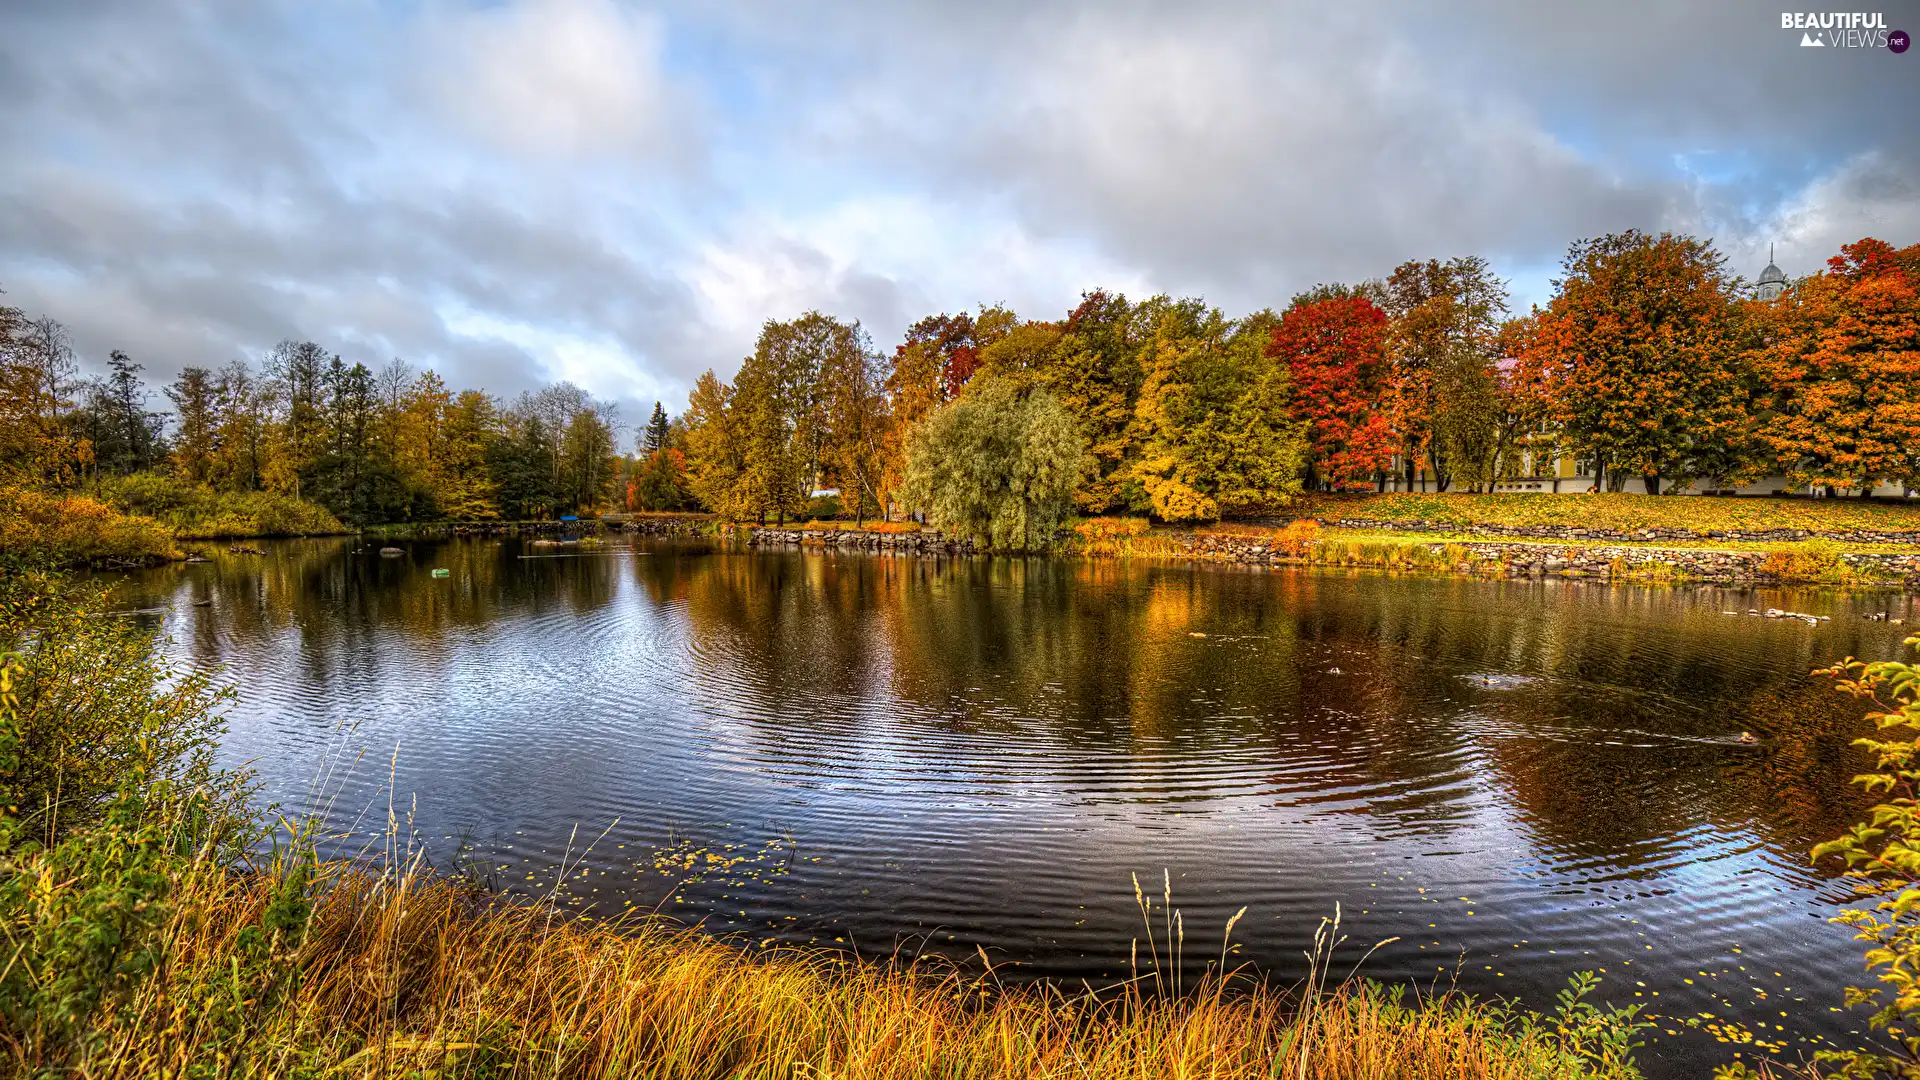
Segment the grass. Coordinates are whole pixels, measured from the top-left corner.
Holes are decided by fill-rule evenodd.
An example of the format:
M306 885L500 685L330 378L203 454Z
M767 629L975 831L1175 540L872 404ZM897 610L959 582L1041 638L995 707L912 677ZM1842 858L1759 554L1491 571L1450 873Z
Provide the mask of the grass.
M653 917L615 926L562 916L549 907L495 899L460 881L420 873L378 874L344 865L324 866L312 886L319 898L300 936L284 953L290 974L274 988L245 987L259 1005L236 1017L218 1007L223 984L239 980L249 932L268 923L284 892L273 875L233 873L202 866L179 881L158 974L122 1001L109 1033L79 1061L35 1059L32 1038L11 1040L13 1063L28 1074L49 1065L101 1080L151 1076L316 1075L363 1077L776 1078L1051 1078L1294 1077L1339 1080L1409 1077L1505 1080L1637 1076L1578 1013L1550 1020L1501 1004L1451 997L1420 1003L1361 982L1294 999L1252 983L1228 993L1217 979L1175 998L1133 992L1073 997L1048 988L1005 988L956 967L862 962L818 950L772 950L759 956ZM225 1067L204 1048L238 1039Z
M1353 495L1318 494L1302 497L1290 512L1332 521L1344 518L1442 523L1469 529L1477 525L1524 526L1568 526L1625 531L1653 528L1712 530L1802 529L1812 531L1839 530L1920 531L1920 499L1910 503L1886 503L1847 499L1783 499L1705 497L1654 497L1626 494L1570 495L1519 493L1468 495L1450 494L1389 493Z
M0 486L0 555L43 558L57 565L131 566L163 561L178 557L170 530L149 518L128 515L99 500L83 495L49 493L31 488Z

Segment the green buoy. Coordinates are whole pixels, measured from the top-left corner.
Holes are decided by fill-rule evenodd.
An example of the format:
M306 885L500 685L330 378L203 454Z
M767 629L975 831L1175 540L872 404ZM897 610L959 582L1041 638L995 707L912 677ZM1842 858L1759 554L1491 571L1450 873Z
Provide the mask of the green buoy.
M436 579L448 578L450 575L450 570L443 568L436 568L431 571L431 576Z

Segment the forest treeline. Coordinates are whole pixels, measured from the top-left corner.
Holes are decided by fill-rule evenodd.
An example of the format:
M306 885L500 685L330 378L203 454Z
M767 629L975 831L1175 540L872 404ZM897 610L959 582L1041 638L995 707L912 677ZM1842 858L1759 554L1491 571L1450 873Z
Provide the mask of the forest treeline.
M730 383L706 372L677 419L659 405L626 449L615 409L566 382L507 402L397 362L376 372L309 342L284 342L259 363L186 369L162 390L170 410L153 409L134 359L116 350L101 377L85 378L58 322L1 310L0 449L20 484L137 495L143 473L214 492L277 492L316 504L349 524L435 519L540 518L618 510L706 509L734 519L916 514L1003 547L1033 546L1073 514L1134 513L1183 522L1274 511L1300 491L1372 489L1394 476L1421 488L1477 492L1572 457L1614 491L1632 476L1657 493L1699 481L1726 488L1769 475L1846 491L1920 479L1920 249L1861 239L1771 300L1758 300L1706 240L1629 231L1572 244L1547 305L1515 315L1505 284L1480 257L1405 262L1381 280L1317 286L1276 310L1232 318L1198 298L1130 298L1096 289L1060 318L1025 318L1002 306L925 317L884 353L858 324L817 312L767 324Z

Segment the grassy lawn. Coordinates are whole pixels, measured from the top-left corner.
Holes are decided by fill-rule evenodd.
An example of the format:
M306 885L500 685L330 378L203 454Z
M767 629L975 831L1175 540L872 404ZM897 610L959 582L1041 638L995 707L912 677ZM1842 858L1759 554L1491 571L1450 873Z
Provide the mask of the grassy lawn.
M1622 531L1655 528L1711 530L1791 528L1815 531L1852 529L1886 531L1920 530L1920 499L1904 505L1848 499L1780 499L1667 496L1655 497L1628 494L1564 495L1520 493L1483 495L1392 493L1382 494L1304 496L1290 514L1332 521L1347 518L1456 524L1469 531L1475 525L1528 526L1569 526Z
M1688 540L1615 540L1585 541L1499 536L1474 532L1470 529L1414 533L1362 529L1324 528L1318 535L1327 542L1395 543L1414 544L1485 542L1516 543L1545 547L1592 547L1596 546L1680 550L1702 550L1763 553L1797 550L1803 545L1790 541ZM1920 554L1920 544L1852 544L1836 541L1833 545L1840 551L1885 554Z

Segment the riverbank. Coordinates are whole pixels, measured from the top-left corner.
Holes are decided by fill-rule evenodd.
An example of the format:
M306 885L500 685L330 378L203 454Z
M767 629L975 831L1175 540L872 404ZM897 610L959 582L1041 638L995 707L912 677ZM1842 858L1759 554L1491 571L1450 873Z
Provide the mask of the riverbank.
M737 947L655 917L607 924L561 915L546 905L504 901L458 881L418 872L382 875L346 864L328 864L290 887L288 872L246 874L195 867L176 872L164 927L148 946L165 959L87 1017L106 1038L50 1046L24 1031L9 1054L25 1074L48 1068L101 1078L188 1074L224 1058L240 1066L221 1075L349 1072L357 1076L784 1077L1133 1078L1310 1076L1323 1080L1408 1076L1486 1080L1630 1080L1639 1074L1621 1057L1633 1031L1625 1018L1574 1011L1551 1017L1456 996L1421 1002L1360 982L1300 996L1279 993L1250 978L1158 996L1153 975L1105 993L1000 987L990 970L935 960L860 961L826 950Z
M1473 533L1324 528L1310 518L1281 528L1230 524L1197 530L1154 528L1141 519L1093 519L1080 523L1061 551L1068 556L1166 558L1265 566L1316 565L1490 577L1550 577L1643 583L1804 584L1862 587L1902 587L1920 593L1920 545L1849 546L1830 541L1708 541L1696 545L1475 538ZM746 542L753 547L796 547L924 555L969 555L978 553L972 541L950 539L932 530L906 533L796 527L783 529L745 526Z
M1617 493L1589 495L1514 494L1312 494L1301 497L1282 518L1248 523L1274 525L1298 518L1312 518L1326 527L1421 532L1473 532L1481 535L1586 541L1632 541L1721 540L1780 542L1829 539L1844 543L1920 543L1920 500L1888 500L1650 496Z

